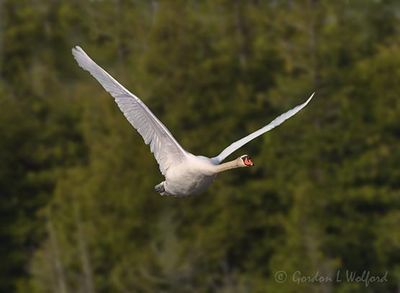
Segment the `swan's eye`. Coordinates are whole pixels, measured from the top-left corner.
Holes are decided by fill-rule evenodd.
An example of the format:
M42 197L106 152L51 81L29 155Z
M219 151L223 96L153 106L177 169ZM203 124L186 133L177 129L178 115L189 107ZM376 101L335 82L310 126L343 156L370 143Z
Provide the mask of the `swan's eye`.
M243 161L246 166L254 166L254 164L252 160L249 156L246 156L242 158Z

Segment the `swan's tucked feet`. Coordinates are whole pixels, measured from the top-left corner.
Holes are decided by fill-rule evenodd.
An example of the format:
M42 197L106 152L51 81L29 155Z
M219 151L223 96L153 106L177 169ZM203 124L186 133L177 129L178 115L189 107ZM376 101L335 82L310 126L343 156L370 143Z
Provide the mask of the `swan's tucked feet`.
M162 182L154 187L155 191L161 194L161 195L165 195L166 194L165 191L164 185L165 181Z

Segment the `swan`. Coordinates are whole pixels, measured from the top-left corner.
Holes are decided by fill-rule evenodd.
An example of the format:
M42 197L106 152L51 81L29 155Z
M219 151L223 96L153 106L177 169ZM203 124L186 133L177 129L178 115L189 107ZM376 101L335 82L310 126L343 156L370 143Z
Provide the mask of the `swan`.
M234 160L223 163L224 159L250 141L276 127L294 115L306 106L310 101L314 95L314 93L303 103L284 113L265 126L226 147L219 155L211 158L193 155L182 148L166 127L149 109L140 99L129 91L90 58L81 47L75 46L71 51L79 66L90 73L115 100L121 111L133 127L137 130L144 140L145 144L149 145L150 149L159 165L159 168L165 180L155 186L155 191L162 195L183 196L198 194L204 192L214 180L217 174L231 169L255 166L249 155L243 155Z

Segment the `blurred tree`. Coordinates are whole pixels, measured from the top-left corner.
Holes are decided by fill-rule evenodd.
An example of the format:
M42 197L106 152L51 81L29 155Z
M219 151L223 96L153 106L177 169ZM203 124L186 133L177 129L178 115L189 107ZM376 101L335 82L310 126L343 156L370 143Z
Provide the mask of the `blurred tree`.
M364 283L295 283L289 277L295 272L333 276L337 270L389 272L388 283L370 283L369 292L392 292L399 288L399 182L397 142L399 138L397 97L400 62L398 1L256 1L228 0L206 1L124 1L0 1L0 162L0 212L3 222L0 232L2 259L0 267L0 292L291 292L365 292ZM162 198L153 192L153 186L162 180L152 155L103 89L75 64L69 49L75 44L81 44L96 61L142 99L168 127L184 148L196 154L213 156L233 141L260 127L316 90L318 95L306 110L284 125L240 150L255 156L256 168L221 174L209 192L197 197L182 199ZM290 279L283 283L275 282L275 272L285 270Z

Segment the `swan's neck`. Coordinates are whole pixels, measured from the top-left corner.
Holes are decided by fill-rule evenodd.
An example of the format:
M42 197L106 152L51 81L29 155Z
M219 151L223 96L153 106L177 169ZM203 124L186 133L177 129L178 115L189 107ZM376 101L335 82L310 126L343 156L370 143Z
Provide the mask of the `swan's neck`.
M243 166L239 164L238 160L234 160L232 161L231 161L217 165L215 165L215 172L218 173L228 170L238 168Z

